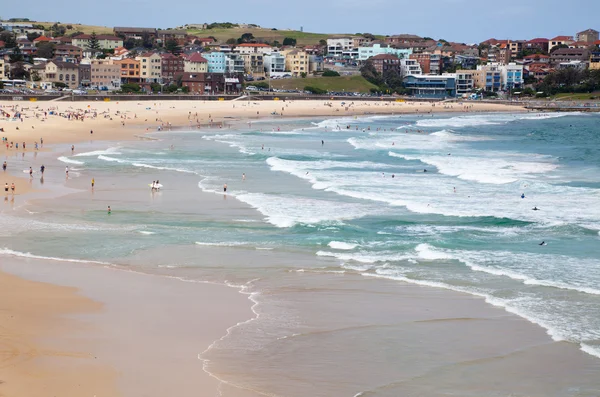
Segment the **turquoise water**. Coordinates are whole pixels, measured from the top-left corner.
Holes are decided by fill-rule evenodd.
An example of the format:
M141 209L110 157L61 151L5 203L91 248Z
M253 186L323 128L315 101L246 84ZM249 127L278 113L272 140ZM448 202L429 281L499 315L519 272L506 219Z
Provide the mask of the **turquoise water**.
M90 177L97 179L97 190L63 197L60 206L46 207L42 199L27 208L37 216L7 216L13 234L0 236L3 253L98 261L180 277L228 281L258 294L290 284L290 273L310 272L314 280L344 273L365 276L365 284L376 278L398 280L473 294L543 327L555 339L571 342L589 354L600 357L600 123L599 116L586 114L477 114L456 116L378 116L359 118L254 122L217 130L174 131L152 134L157 140L107 145L83 144L75 155L67 153L51 166L47 183L62 183L64 165L69 164L73 177L68 186L87 189ZM292 299L278 305L272 302L273 325L277 337L299 325ZM152 194L146 186L158 178L165 188ZM105 213L106 204L114 208L110 217Z

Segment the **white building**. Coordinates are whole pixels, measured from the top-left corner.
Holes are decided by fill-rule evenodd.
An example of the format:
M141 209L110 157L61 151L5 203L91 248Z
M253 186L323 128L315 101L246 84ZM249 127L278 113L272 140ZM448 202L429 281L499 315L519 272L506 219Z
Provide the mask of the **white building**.
M399 49L388 46L383 46L380 44L374 44L371 46L358 47L358 61L365 61L374 56L382 54L388 54L397 56L399 59L408 58L413 53L412 49Z
M345 53L348 55L357 50L354 46L354 38L350 37L343 38L327 39L327 56L335 58L343 58Z
M228 53L226 56L226 73L245 73L245 62L240 54Z
M405 76L418 75L422 75L422 70L420 65L417 60L413 59L402 59L400 60L401 66L401 73L403 77Z
M501 74L501 84L503 90L509 90L513 88L519 88L523 86L524 82L524 66L513 63L507 64L499 64L489 65L492 67L496 67Z
M469 71L465 70L460 70L454 74L456 79L456 92L457 96L469 93L471 93L474 88L474 82L473 73Z
M241 54L263 54L261 55L270 54L277 51L275 48L266 44L260 43L242 43L235 47L234 52Z
M280 53L272 53L263 57L263 62L265 71L269 76L273 76L274 73L278 73L285 72L285 63L286 57Z

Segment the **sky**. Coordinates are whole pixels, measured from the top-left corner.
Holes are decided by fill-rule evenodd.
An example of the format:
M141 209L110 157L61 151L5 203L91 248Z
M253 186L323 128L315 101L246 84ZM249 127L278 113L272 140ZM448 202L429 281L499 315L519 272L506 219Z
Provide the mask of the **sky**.
M305 32L328 33L368 33L388 35L405 33L465 43L477 43L491 38L502 39L529 39L538 37L551 38L558 35L574 35L578 32L590 28L600 31L600 1L594 0L504 0L500 1L484 0L429 0L425 1L403 0L304 0L300 2L265 0L240 0L214 1L182 0L172 3L156 0L106 0L91 3L89 7L81 6L73 7L73 2L64 0L27 0L27 8L18 2L6 0L0 10L1 19L23 17L39 21L58 21L62 23L78 23L92 25L150 27L162 28L175 27L190 23L220 22L253 23L263 27L299 30L302 26Z

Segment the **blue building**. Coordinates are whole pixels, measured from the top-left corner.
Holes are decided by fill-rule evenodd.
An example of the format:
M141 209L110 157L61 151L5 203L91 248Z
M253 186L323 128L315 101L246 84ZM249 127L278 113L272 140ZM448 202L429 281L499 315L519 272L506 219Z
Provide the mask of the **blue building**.
M445 74L443 75L410 75L405 77L404 80L405 87L410 90L410 95L420 98L442 99L456 96L456 74Z
M208 61L208 73L226 73L227 69L227 58L225 53L221 52L212 52L208 53L202 53L203 57Z

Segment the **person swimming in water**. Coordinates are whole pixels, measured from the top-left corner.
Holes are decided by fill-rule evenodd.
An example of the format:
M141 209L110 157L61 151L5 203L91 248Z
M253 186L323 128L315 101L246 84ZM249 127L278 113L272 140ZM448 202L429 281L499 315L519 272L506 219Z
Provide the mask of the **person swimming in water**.
M536 207L535 207L531 210L537 211L540 209Z
M542 240L542 242L538 244L541 246L547 245L544 240L543 242Z
M522 193L521 198L524 199L525 197L524 193Z

